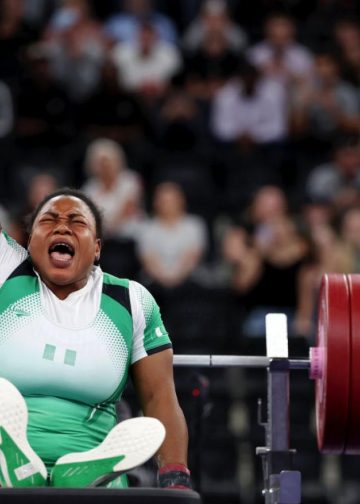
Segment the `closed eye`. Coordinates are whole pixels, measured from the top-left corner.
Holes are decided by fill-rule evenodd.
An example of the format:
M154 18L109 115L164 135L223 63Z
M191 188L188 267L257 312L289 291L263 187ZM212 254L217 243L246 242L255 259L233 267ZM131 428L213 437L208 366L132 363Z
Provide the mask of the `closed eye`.
M76 219L77 220L73 220L72 223L84 225L87 225L87 221L86 223L85 221Z

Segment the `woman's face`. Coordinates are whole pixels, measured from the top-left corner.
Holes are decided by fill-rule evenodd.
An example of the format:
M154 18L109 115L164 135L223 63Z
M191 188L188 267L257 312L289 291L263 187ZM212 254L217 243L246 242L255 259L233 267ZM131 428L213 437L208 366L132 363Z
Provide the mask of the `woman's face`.
M180 189L170 183L162 183L157 189L155 193L154 200L154 208L155 212L158 217L178 217L183 215L185 202L182 194Z
M82 288L86 283L92 269L94 261L99 258L101 245L100 241L96 236L96 226L94 217L90 209L81 199L71 196L58 196L46 203L39 213L34 222L29 240L28 249L35 268L44 282L56 295L65 293L65 297L71 292Z

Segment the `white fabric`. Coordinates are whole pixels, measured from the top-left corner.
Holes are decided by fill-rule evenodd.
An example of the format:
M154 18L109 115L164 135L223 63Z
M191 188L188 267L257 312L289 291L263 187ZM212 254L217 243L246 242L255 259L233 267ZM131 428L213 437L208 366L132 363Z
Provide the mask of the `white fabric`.
M88 281L86 285L81 289L72 293L64 300L59 299L42 281L36 272L39 279L41 303L44 316L53 323L65 328L76 329L84 328L92 324L99 310L101 297L103 276L101 268L94 266ZM21 247L13 240L7 241L4 234L0 232L0 287L16 268L25 260L28 255L27 251Z
M198 50L204 42L208 35L208 31L206 25L202 20L197 19L192 22L186 31L183 38L183 44L186 49L192 51ZM233 23L229 24L223 34L227 43L228 47L234 51L240 51L244 49L247 44L247 35L241 28Z
M153 51L145 58L141 55L137 46L128 44L121 43L117 44L113 50L112 59L118 70L118 78L125 88L132 90L137 90L143 85L154 83L159 84L164 84L181 68L181 60L179 52L175 47L159 40L154 47Z
M127 168L119 175L118 180L111 191L104 192L103 188L96 178L90 178L88 182L84 185L82 189L96 204L102 212L105 230L110 226L123 210L128 201L135 200L136 202L141 191L141 183L137 174ZM112 232L131 237L137 232L137 227L142 217L139 211L139 214L127 218L125 222L119 222L118 229L112 229Z
M156 254L160 261L163 268L169 272L176 270L185 253L193 251L204 251L206 246L206 232L204 223L200 218L193 216L186 216L173 226L166 226L159 220L155 218L151 220L143 226L143 231L139 239L139 249L141 255Z
M133 346L131 364L143 358L147 355L144 345L144 333L146 325L146 320L144 311L141 302L141 298L139 295L139 288L145 289L141 285L134 281L130 281L129 286L129 291L130 301L132 309L133 321L133 332L134 330Z
M75 330L84 328L91 325L96 317L100 307L103 278L101 267L94 266L87 283L83 288L71 293L63 300L59 299L41 280L38 274L40 289L41 303L45 316L52 322L62 327Z
M242 84L235 81L230 82L220 89L213 102L212 119L212 126L215 136L224 141L232 141L243 135L250 135L256 142L263 143L283 140L287 133L287 115L286 94L283 86L276 81L264 78L259 81L254 95L250 97L245 96L242 92Z
M169 343L166 331L163 327L157 306L151 294L143 287L135 282L129 282L133 329L130 355L125 336L110 315L100 308L103 276L100 267L94 267L91 275L85 287L71 294L64 300L58 299L40 280L40 292L33 292L32 288L15 294L15 300L1 313L0 328L1 351L0 364L2 374L18 386L24 394L32 394L35 389L39 395L47 395L94 404L100 404L114 393L122 381L126 379L128 370L128 358L132 364L147 355L144 346L144 336L151 349L155 347L159 336L163 337L158 346ZM26 251L0 233L0 271L9 273L22 262L26 255ZM158 334L159 328L163 332Z
M311 74L313 67L313 59L310 52L304 47L298 44L291 44L283 50L282 61L284 67L291 75L301 77L303 78ZM263 41L249 49L248 54L249 59L253 64L261 69L272 63L275 57L273 47L268 42Z
M4 234L0 231L0 287L22 261L25 260L28 254L27 254L26 250L21 247L14 241L10 239L10 242L7 241Z
M58 326L57 333L61 334L61 327L67 334L70 329L74 331L88 328L91 332L91 327L99 311L101 299L103 279L103 273L100 267L94 266L87 284L81 289L72 293L65 299L61 301L40 279L40 295L43 320L43 326L49 326L49 322ZM133 322L133 349L131 359L132 364L147 355L144 346L144 333L146 325L147 300L151 296L144 287L136 282L129 281L129 292ZM11 274L28 256L27 252L14 241L5 239L4 233L0 233L0 287ZM89 341L93 338L89 332Z

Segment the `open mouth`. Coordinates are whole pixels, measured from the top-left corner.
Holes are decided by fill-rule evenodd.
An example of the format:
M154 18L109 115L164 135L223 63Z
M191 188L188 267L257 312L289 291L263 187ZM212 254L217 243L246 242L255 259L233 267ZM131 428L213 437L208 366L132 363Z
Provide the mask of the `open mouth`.
M68 264L74 256L75 252L74 247L70 244L66 242L56 242L49 247L49 254L52 259L57 263L61 264Z

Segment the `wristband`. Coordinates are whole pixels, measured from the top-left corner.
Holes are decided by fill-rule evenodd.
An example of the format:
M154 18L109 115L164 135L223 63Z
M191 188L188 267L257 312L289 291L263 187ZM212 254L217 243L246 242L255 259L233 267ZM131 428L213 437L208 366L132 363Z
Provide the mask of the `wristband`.
M191 487L190 471L185 465L181 464L168 464L159 469L158 476L158 483L159 487L163 488L178 489L190 489Z

